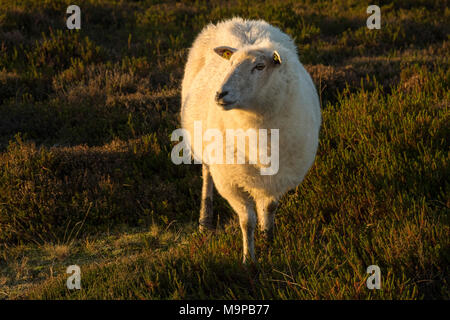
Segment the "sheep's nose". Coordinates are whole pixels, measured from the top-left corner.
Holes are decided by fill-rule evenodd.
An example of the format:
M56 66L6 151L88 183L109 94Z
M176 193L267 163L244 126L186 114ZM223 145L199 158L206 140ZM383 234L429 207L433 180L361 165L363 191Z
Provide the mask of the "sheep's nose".
M223 91L221 92L216 92L215 100L218 101L224 97L228 94L228 91Z

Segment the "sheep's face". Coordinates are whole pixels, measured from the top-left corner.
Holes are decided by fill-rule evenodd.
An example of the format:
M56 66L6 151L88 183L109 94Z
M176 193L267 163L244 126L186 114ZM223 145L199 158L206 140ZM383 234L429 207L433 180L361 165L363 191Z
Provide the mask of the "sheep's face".
M281 58L277 51L271 51L266 49L262 49L246 51L237 51L236 49L228 47L218 47L213 50L222 58L228 60L228 69L223 81L214 94L216 103L226 110L237 108L242 109L252 109L258 106L259 102L264 98L266 86L270 84L273 75L281 64Z

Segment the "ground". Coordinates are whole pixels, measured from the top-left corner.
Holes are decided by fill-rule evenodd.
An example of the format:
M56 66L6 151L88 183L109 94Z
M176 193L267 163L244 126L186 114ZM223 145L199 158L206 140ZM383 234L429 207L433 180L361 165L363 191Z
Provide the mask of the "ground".
M450 242L449 237L449 138L450 134L449 91L449 11L445 1L392 1L381 6L381 30L369 30L366 25L368 3L357 1L160 1L78 1L82 16L81 30L67 30L65 12L71 1L0 0L0 299L428 299L449 299ZM247 266L241 264L242 245L239 226L229 205L216 194L214 201L218 228L217 234L205 235L197 231L201 186L201 168L197 165L174 165L170 160L170 132L179 127L180 87L188 48L205 24L234 16L264 19L295 38L301 61L313 77L320 94L323 118L317 159L302 184L284 196L277 211L274 244L268 248L256 234L257 263ZM66 289L66 267L79 264L82 273L81 290ZM381 290L369 290L366 286L368 265L379 265L382 275Z

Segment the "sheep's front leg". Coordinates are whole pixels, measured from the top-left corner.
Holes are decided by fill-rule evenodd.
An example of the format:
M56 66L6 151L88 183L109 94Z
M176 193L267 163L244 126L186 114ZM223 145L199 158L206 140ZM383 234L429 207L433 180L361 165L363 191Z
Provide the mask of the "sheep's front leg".
M234 188L230 193L226 195L226 198L235 211L238 215L243 238L243 262L246 263L251 260L255 260L254 239L254 233L256 225L256 215L253 200L249 197L247 193L243 192L239 188Z
M257 208L259 227L262 234L266 241L270 243L273 241L273 229L275 213L276 209L277 209L278 203L275 199L271 198L265 198L257 202Z
M213 180L208 169L207 165L203 164L202 167L202 176L203 180L202 191L201 205L199 223L199 229L202 231L214 230L215 228L213 222Z
M247 206L244 210L244 207L240 213L239 211L239 218L243 239L243 263L247 263L248 259L255 260L254 241L254 234L256 223L256 214L253 207Z
M239 218L239 224L241 225L242 237L242 242L244 250L243 261L245 264L250 260L255 260L255 237L256 215L255 211L252 206L245 205L240 208L238 212Z

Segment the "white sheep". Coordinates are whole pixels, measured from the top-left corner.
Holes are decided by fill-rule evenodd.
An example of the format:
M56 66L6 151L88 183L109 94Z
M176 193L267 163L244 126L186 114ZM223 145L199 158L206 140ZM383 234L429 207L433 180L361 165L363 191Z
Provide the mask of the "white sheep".
M243 235L243 248L244 262L254 258L254 231L258 217L260 229L269 240L272 240L274 215L279 200L282 195L299 184L313 163L317 149L321 118L319 101L316 89L310 76L299 61L295 44L289 36L264 21L244 20L240 18L233 19L206 26L196 39L189 53L182 85L182 99L181 118L182 126L193 138L195 121L202 121L202 134L208 129L217 129L224 134L227 129L241 129L246 132L250 129L279 129L279 168L275 175L262 175L260 169L266 167L268 163L220 164L203 162L202 168L203 178L202 197L199 223L201 229L214 229L213 222L212 201L213 183L221 195L226 199L238 215ZM207 144L197 145L187 140L195 159L201 159ZM232 151L236 153L246 152L245 146L239 150L238 146ZM272 149L272 141L267 148Z

